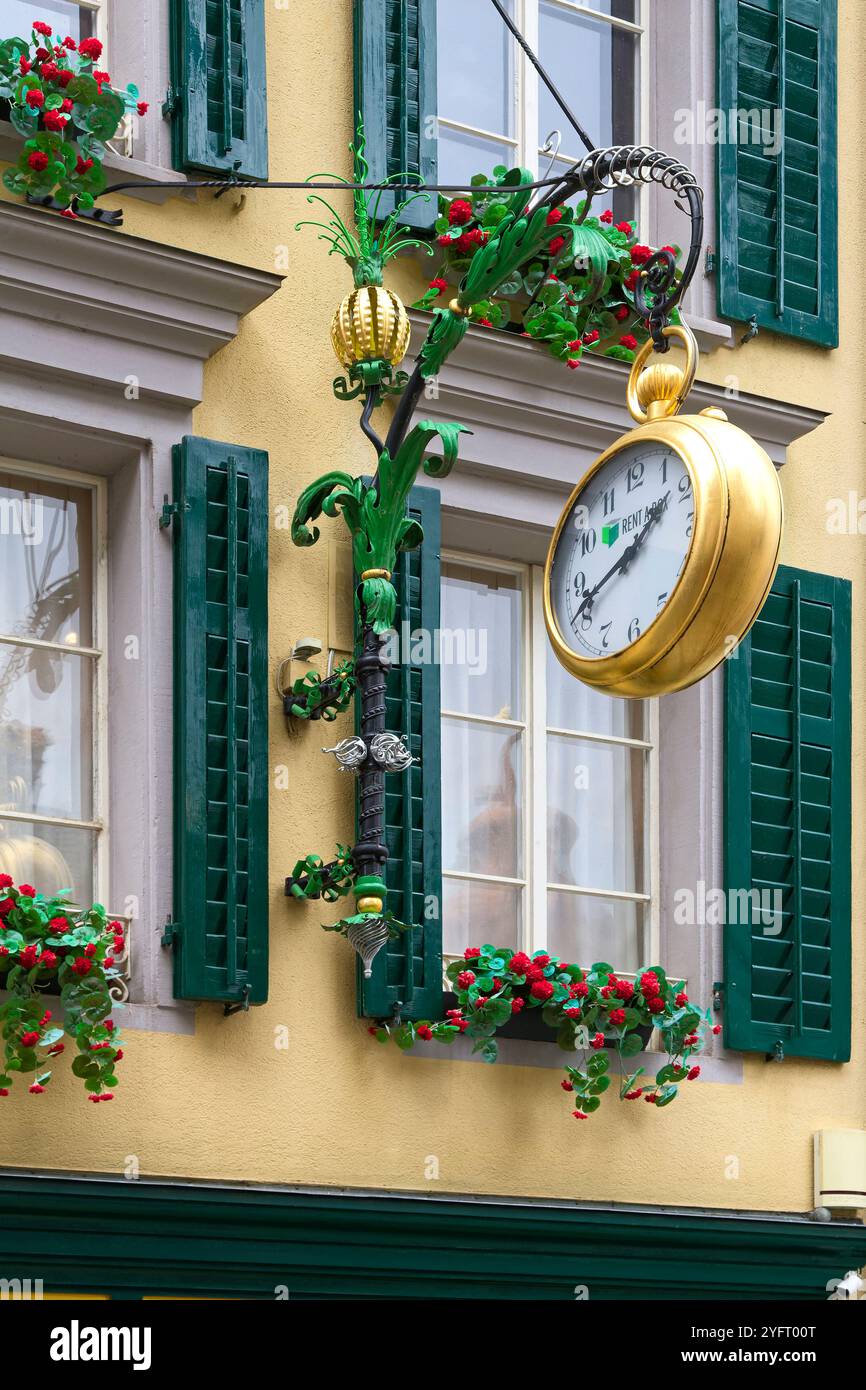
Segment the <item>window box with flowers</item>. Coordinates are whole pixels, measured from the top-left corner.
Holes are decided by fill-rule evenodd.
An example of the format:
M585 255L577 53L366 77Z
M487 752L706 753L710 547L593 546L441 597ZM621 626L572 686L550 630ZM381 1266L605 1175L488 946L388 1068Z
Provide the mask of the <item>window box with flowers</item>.
M29 884L15 885L7 873L0 875L0 988L8 992L0 1005L3 1054L0 1064L0 1097L8 1096L16 1078L24 1079L31 1094L43 1094L52 1077L51 1064L65 1049L64 1034L76 1044L77 1054L72 1063L72 1073L83 1081L86 1091L93 1102L113 1099L116 1066L123 1056L119 1034L111 1014L118 1005L110 991L118 973L116 960L126 948L121 923L108 920L104 907L98 904L84 910L73 910L61 896L46 898ZM45 999L58 993L63 1011L62 1025L56 1024Z
M36 20L29 40L13 36L0 42L0 100L8 104L9 121L25 142L15 165L4 172L3 181L8 191L59 208L68 218L90 209L107 184L103 166L107 142L115 137L128 111L144 115L148 108L134 84L121 91L112 87L109 74L98 67L103 43L93 36L78 42L69 36L59 40L48 23Z

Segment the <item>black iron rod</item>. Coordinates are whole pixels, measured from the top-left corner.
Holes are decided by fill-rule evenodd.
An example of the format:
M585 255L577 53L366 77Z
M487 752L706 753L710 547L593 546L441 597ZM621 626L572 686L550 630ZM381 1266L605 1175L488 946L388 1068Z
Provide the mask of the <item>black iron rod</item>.
M519 45L521 47L541 79L584 145L588 152L592 153L597 147L593 143L572 111L565 101L555 84L538 59L516 25L507 13L499 0L492 0L493 5Z

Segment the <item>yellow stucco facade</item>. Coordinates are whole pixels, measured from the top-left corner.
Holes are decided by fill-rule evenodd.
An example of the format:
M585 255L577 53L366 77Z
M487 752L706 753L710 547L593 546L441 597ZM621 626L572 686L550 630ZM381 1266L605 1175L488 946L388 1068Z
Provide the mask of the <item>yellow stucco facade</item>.
M826 500L866 494L866 426L861 338L866 311L863 232L857 177L865 144L866 10L855 0L840 0L839 91L840 346L834 352L763 332L746 346L703 355L700 379L826 412L826 423L792 446L781 476L786 516L782 561L848 578L853 582L853 1046L850 1064L787 1060L781 1068L747 1054L741 1084L695 1083L665 1112L608 1102L587 1125L574 1125L555 1069L452 1061L444 1048L427 1057L376 1046L355 1014L354 958L344 942L320 931L326 907L286 901L282 881L299 855L353 837L352 787L321 754L318 727L289 733L273 689L270 710L270 997L267 1005L227 1020L215 1004L197 1007L194 1034L127 1032L121 1084L112 1105L91 1106L63 1067L38 1105L25 1091L3 1101L0 1166L122 1176L132 1156L142 1176L437 1193L468 1193L801 1213L813 1207L812 1136L817 1129L866 1127L866 932L863 927L866 860L866 616L863 536L828 533ZM371 460L353 409L336 403L329 388L335 369L328 333L333 311L349 285L344 265L309 234L294 234L304 206L299 193L250 193L239 211L231 198L169 196L161 203L125 196L122 232L269 271L286 269L284 288L242 321L239 336L206 365L204 398L194 415L195 433L268 451L272 521L318 475L332 468L369 469ZM267 9L271 179L294 179L321 169L349 173L352 91L350 0ZM300 633L328 630L328 541L306 551L293 547L288 530L271 525L269 591L271 669L288 653ZM410 299L421 282L411 261L394 271L390 283ZM337 738L351 730L350 714L327 730Z

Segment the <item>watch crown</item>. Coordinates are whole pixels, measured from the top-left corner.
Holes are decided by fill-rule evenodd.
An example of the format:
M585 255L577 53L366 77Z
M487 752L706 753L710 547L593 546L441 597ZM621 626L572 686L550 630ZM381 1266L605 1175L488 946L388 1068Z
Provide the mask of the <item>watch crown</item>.
M641 373L636 384L636 392L638 403L650 419L666 416L672 413L671 406L677 400L684 381L684 372L676 366L663 363L655 363Z

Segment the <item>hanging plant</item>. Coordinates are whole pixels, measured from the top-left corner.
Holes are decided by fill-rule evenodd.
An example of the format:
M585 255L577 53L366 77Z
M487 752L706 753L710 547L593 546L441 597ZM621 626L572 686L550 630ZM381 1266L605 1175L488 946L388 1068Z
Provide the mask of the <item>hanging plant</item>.
M581 1053L581 1062L567 1065L561 1087L573 1097L575 1119L583 1119L599 1108L602 1094L611 1086L609 1051L616 1051L620 1062L619 1095L621 1100L643 1099L661 1109L676 1098L681 1082L696 1080L701 1070L691 1059L701 1052L707 1027L718 1035L721 1026L711 1024L711 1015L690 1001L681 981L673 984L660 966L640 970L633 981L619 978L609 964L600 961L587 970L537 951L532 957L512 949L486 945L465 950L464 960L450 963L446 972L455 989L459 1006L447 1012L445 1020L375 1024L368 1031L382 1044L392 1038L403 1051L423 1040L448 1044L465 1032L475 1040L474 1050L488 1063L496 1062L498 1050L495 1033L524 1009L540 1009L543 1022L555 1033L558 1046L570 1054ZM628 1061L644 1049L648 1029L658 1029L668 1057L651 1082L644 1081L645 1067L629 1071Z
M133 84L121 91L112 87L109 74L97 68L103 46L97 38L87 38L78 43L70 37L54 43L52 27L42 21L34 21L31 40L13 37L0 42L0 100L9 101L9 120L26 141L16 165L3 173L4 186L16 195L54 199L69 217L76 217L76 209L89 209L107 184L103 164L107 142L115 136L127 112L134 111L142 117L149 107Z
M0 874L0 988L10 992L0 1007L0 1020L4 1049L0 1080L0 1096L7 1096L16 1076L31 1077L30 1094L41 1094L52 1079L51 1062L65 1050L64 1035L75 1043L78 1055L72 1061L72 1073L82 1079L92 1101L112 1100L116 1065L121 1059L120 1036L110 1015L118 1003L109 995L112 981L119 975L113 959L124 951L123 924L108 920L105 910L99 903L86 910L73 910L62 895L46 899L28 884L14 885L9 875ZM58 994L64 1013L62 1025L54 1023L52 1011L46 1007L46 996Z
M635 302L635 288L644 266L656 252L640 241L635 225L627 220L615 224L610 209L598 217L587 215L585 202L575 208L565 205L551 208L546 216L550 234L546 245L515 270L490 298L474 303L469 320L485 327L506 328L543 343L554 356L575 370L586 352L631 362L649 333ZM476 174L471 187L498 185L502 192L473 192L451 199L440 197L440 214L434 226L444 263L415 308L430 309L469 271L472 262L513 207L515 172L498 165L491 176ZM661 247L676 263L681 257L680 247ZM680 322L676 310L670 321Z

